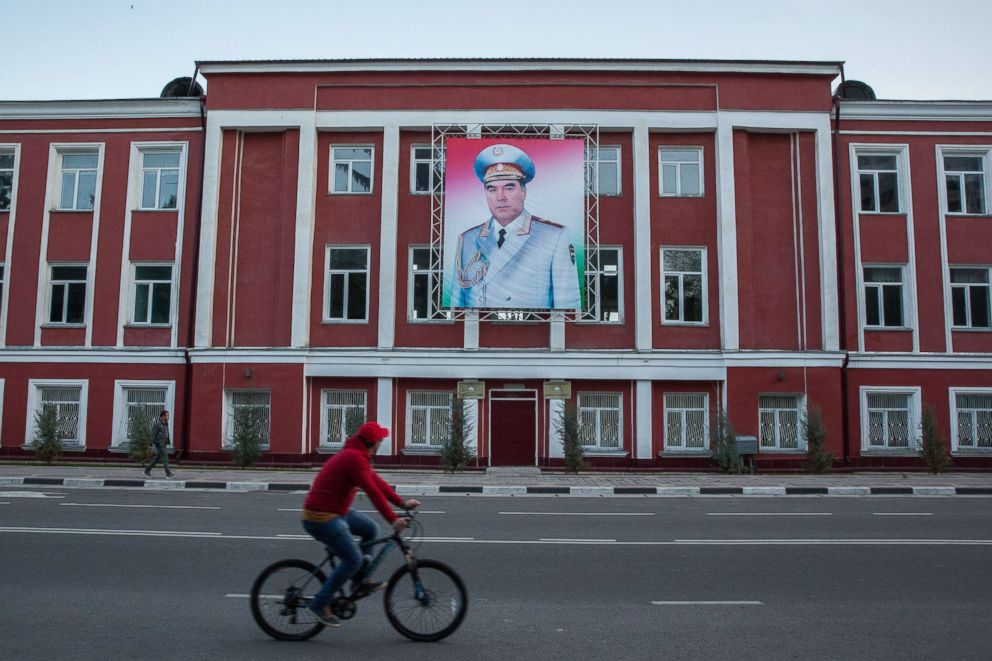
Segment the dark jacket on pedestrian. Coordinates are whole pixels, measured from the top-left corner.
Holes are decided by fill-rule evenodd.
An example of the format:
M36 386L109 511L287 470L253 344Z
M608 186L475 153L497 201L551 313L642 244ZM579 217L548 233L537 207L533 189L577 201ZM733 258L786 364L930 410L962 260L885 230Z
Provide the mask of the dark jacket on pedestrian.
M154 422L151 432L151 444L162 447L167 447L170 443L168 423L164 422L160 418Z

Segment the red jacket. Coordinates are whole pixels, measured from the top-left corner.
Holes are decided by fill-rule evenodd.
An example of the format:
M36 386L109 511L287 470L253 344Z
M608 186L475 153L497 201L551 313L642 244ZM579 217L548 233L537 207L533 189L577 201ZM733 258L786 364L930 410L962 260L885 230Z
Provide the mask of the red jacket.
M378 476L372 468L366 447L360 437L352 436L346 441L344 449L324 464L316 477L304 502L304 509L321 512L330 512L345 516L351 506L357 490L361 488L369 497L376 508L390 524L398 518L390 506L388 500L402 508L405 502L387 483Z

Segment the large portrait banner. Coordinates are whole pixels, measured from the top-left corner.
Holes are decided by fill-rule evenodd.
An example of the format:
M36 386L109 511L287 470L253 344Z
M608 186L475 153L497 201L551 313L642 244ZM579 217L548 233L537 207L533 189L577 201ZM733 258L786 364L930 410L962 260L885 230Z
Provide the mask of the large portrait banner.
M582 310L584 301L585 227L584 139L451 138L446 141L444 217L443 308L478 308Z

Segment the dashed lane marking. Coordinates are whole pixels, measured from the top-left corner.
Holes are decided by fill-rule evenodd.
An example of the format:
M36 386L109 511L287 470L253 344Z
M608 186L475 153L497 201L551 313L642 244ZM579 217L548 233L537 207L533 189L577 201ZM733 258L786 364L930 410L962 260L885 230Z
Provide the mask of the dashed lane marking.
M501 511L497 514L504 515L540 515L563 516L655 516L654 512L565 512L543 511L534 512L522 511Z
M832 516L832 512L707 512L706 516Z
M763 602L754 600L726 600L722 601L708 600L698 600L694 601L652 601L650 604L660 606L752 606L758 606L763 605Z
M933 513L927 512L873 512L872 514L876 516L933 516Z
M221 508L217 506L187 506L163 505L118 504L91 503L60 503L59 506L94 507L140 508L176 509L179 510L220 510Z

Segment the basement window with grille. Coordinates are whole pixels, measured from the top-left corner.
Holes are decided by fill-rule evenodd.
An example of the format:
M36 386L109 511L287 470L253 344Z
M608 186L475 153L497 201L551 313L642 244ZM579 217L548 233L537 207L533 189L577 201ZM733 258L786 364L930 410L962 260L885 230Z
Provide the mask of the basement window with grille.
M239 431L236 426L238 422L237 412L241 409L253 409L259 412L258 425L263 439L261 447L264 450L269 450L271 409L271 393L266 390L227 390L225 394L225 432L223 436L223 449L229 450L233 448L233 436Z
M915 452L918 444L919 433L920 389L894 390L883 389L877 390L862 389L862 451L889 450Z
M952 452L961 451L970 451L992 453L992 389L983 389L979 391L963 391L952 389L951 394L952 418Z
M452 401L452 394L448 392L409 392L407 410L407 449L418 450L439 451L442 443L449 436Z
M704 393L665 393L665 451L678 452L708 452L709 444L707 418L708 406L708 396Z
M366 391L322 390L322 396L320 448L325 449L340 449L349 436L349 424L349 419L364 422L366 417Z
M144 418L149 425L153 424L163 410L167 410L170 397L170 387L147 384L121 385L121 412L118 424L118 431L113 440L113 447L127 448L133 440L134 423L140 418Z
M28 419L26 445L30 445L34 440L36 428L36 414L46 410L54 409L56 413L60 438L64 449L75 450L85 449L86 439L86 410L88 385L86 381L33 381L29 382L30 399Z
M800 420L802 412L802 397L798 395L767 394L759 396L759 441L761 450L780 450L805 451L806 443L800 432L802 427Z
M580 440L586 452L622 452L623 441L622 436L622 393L579 393L577 407Z

